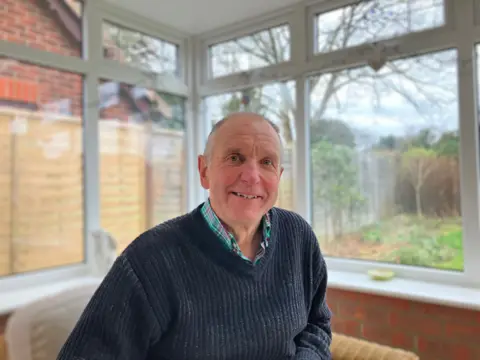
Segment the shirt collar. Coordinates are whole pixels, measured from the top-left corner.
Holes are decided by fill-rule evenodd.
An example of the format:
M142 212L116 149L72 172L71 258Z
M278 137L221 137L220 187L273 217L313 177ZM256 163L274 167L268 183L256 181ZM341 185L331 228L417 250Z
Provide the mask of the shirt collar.
M211 228L214 229L217 234L221 236L223 235L230 238L234 238L234 236L227 228L218 217L212 207L209 198L202 207L201 211L205 219ZM262 235L263 233L262 241L266 247L270 238L271 232L271 222L269 213L267 212L262 218Z

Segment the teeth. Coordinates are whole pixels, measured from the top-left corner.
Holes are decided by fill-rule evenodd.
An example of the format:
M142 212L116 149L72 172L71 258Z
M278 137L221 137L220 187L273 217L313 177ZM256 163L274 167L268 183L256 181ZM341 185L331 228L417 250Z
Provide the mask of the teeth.
M247 199L255 199L259 197L257 196L251 195L247 195L239 193L235 192L237 193L233 193L236 195Z

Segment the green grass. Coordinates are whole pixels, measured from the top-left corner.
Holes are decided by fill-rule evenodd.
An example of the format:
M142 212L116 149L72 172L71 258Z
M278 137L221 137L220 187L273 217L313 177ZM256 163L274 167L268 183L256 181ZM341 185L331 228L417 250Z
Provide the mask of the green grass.
M460 217L442 218L416 217L416 215L402 214L361 228L356 231L350 232L337 239L325 239L321 231L317 231L321 245L327 255L339 257L361 259L400 264L452 270L457 271L463 271L462 221Z
M464 259L463 252L458 252L452 260L441 263L437 263L433 266L440 269L452 270L463 271L464 265Z
M382 260L392 262L408 265L431 267L462 271L463 269L463 257L462 234L461 219L457 218L450 218L444 219L401 215L366 228L362 229L362 236L364 241L388 244L403 244L405 245L389 253L384 255Z
M347 258L352 258L394 263L408 265L459 271L463 271L464 263L462 237L462 223L460 217L443 218L423 217L407 214L401 214L367 226L362 227L356 231L350 232L337 239L326 239L321 231L316 231L323 249L326 255Z

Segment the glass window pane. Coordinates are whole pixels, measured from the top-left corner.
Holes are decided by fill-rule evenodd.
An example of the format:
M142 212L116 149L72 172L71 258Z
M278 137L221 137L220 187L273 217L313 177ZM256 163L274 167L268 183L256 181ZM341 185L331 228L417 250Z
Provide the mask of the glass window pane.
M82 27L83 1L79 0L53 0L39 1L17 0L2 0L0 8L0 40L7 41L58 54L72 56L81 56L82 52Z
M261 87L252 88L242 91L223 94L209 97L205 99L207 112L206 117L214 124L226 116L231 113L242 111L249 111L261 114L279 126L284 148L284 153L283 164L284 170L281 181L279 192L279 197L277 201L276 206L291 210L294 208L293 188L294 184L294 159L293 152L296 135L295 130L294 116L295 110L295 83L291 81L266 85Z
M287 24L258 32L251 35L214 45L210 47L210 56L211 76L215 78L231 74L285 62L290 60L290 28Z
M187 199L185 155L185 111L183 98L132 85L110 81L104 81L99 85L100 99L100 163L101 221L102 227L112 234L118 242L120 252L142 232L155 225L186 212Z
M361 259L463 271L462 224L460 201L458 111L457 84L457 54L455 49L441 52L389 62L378 73L367 67L346 70L309 78L311 89L310 97L311 111L310 116L313 220L314 228L326 255L336 257Z
M139 32L135 31L106 22L103 22L103 41L104 57L113 60L136 67L149 72L173 74L179 74L178 46L169 42L149 36Z
M83 78L79 75L32 65L0 57L0 276L19 273L82 262L84 257L83 226L83 169L82 142L82 92Z
M333 51L366 43L385 39L442 26L445 22L443 0L372 0L368 1L362 1L352 5L317 15L316 22L317 32L316 51L322 53Z

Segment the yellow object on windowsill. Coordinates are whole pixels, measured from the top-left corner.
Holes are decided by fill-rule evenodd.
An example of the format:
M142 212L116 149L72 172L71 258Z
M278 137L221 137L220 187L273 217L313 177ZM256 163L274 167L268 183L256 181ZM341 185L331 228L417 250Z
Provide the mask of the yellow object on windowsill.
M385 269L373 269L368 271L368 274L372 280L379 281L387 281L392 279L395 275L393 271Z

